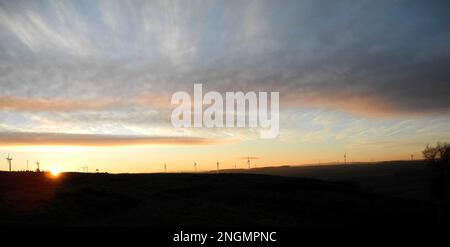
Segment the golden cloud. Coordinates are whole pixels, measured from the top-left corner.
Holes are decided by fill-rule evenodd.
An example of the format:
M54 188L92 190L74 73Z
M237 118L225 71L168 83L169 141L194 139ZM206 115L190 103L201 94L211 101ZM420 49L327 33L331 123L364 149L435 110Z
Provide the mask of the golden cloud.
M218 143L219 140L195 137L160 136L136 136L114 135L84 134L54 133L21 132L20 132L0 132L0 146L121 146L144 145L156 145L160 144L165 145L206 145Z
M133 106L162 107L167 107L170 103L170 98L162 95L155 95L143 94L130 99L114 98L82 99L77 100L54 98L49 99L43 98L28 98L8 96L0 96L0 110L27 112L67 112L76 111L97 110L114 109L122 107Z

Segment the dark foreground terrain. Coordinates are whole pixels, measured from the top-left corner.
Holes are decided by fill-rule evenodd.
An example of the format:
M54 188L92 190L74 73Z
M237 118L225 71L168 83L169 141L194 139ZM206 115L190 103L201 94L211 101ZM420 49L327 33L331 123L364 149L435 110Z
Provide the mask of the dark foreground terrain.
M347 226L391 226L428 227L437 223L436 207L433 201L414 196L397 196L393 193L383 193L381 184L384 176L388 187L395 183L395 177L401 176L399 180L407 192L412 187L422 186L422 191L427 188L426 175L417 175L414 171L405 167L404 174L398 174L398 170L389 176L375 173L371 180L369 174L359 172L361 181L344 176L321 180L314 178L276 176L259 174L120 174L116 175L102 174L70 173L60 174L57 178L45 173L0 173L0 225L127 226L305 226L324 227ZM289 168L268 169L273 173L281 175ZM360 183L365 176L366 181L377 181L375 187ZM447 222L447 207L444 206L443 223ZM309 177L316 177L310 172ZM394 186L399 191L402 187Z
M432 172L431 168L421 159L416 161L390 161L373 163L339 164L327 165L293 166L270 167L258 168L247 170L227 170L223 172L232 173L245 173L271 175L293 177L302 177L313 178L333 182L353 184L363 188L380 194L408 199L427 201L431 201L430 186Z

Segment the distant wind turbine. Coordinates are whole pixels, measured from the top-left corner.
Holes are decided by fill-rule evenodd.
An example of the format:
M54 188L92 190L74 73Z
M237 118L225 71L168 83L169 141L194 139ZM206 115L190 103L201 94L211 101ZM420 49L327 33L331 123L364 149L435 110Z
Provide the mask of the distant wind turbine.
M88 172L88 166L87 165L83 165L81 168L82 172Z
M11 165L13 158L12 160L12 156L11 158L9 152L8 155L6 158L9 168L10 173L12 169Z
M40 162L38 161L35 162L37 166L37 168L36 172L40 172Z
M240 159L244 159L247 160L248 169L252 168L251 167L251 160L258 159L260 158L256 157L246 156L248 157L240 157Z

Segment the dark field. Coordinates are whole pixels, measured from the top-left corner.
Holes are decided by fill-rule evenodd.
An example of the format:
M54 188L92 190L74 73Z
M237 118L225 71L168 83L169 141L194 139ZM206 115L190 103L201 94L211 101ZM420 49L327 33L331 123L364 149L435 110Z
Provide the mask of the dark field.
M431 174L432 170L422 161L388 161L390 162L368 163L363 163L347 165L340 164L336 165L293 166L258 168L247 170L231 170L225 171L231 173L246 173L272 175L294 177L305 177L319 179L334 182L347 183L357 185L364 189L391 196L424 201L428 201L431 199L430 190Z
M287 167L254 169L247 171L228 171L218 174L121 174L115 175L103 174L65 173L56 178L44 173L0 173L0 225L54 225L77 226L298 226L329 227L352 226L391 226L427 227L437 224L436 206L429 194L429 169L421 163L409 163L310 167ZM447 222L447 206L444 202L443 223ZM250 172L262 174L241 174Z

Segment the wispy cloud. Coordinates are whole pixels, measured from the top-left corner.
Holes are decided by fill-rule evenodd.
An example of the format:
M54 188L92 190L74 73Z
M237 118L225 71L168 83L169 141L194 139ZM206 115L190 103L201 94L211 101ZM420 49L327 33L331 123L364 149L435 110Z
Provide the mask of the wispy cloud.
M139 106L142 107L155 109L156 108L167 108L170 106L167 96L145 94L131 99L116 98L101 98L75 99L53 98L31 98L8 96L0 96L0 110L23 112L63 112L82 111L105 110L103 111L112 110L118 110L122 108L127 108Z
M178 90L191 91L194 83L204 83L205 90L230 91L280 91L283 122L288 121L286 111L314 108L349 113L352 117L424 118L429 114L449 115L450 107L450 75L447 68L450 63L450 29L449 2L401 1L331 1L324 4L320 1L255 1L251 2L213 1L4 1L0 2L0 114L2 127L7 130L66 131L71 128L76 132L103 133L114 130L118 133L139 131L152 133L169 127L170 95ZM340 135L332 126L347 123L344 116L338 117L329 123L315 117L303 120L313 127L309 133L300 132L310 139L328 135ZM246 136L240 129L222 130L221 136ZM361 132L370 127L370 123L362 121ZM216 134L221 131L203 130L203 135ZM317 130L317 121L326 126ZM448 119L439 119L441 124L448 124ZM424 123L417 124L416 129L423 129Z
M76 2L29 2L13 1L0 4L0 72L0 87L11 96L24 97L36 96L47 97L58 95L73 99L81 95L104 98L120 96L127 99L142 91L159 91L168 93L189 88L195 82L207 83L210 89L227 90L265 90L278 91L287 98L297 97L305 103L362 113L379 115L403 112L425 113L432 112L447 112L450 107L449 75L446 68L450 61L450 19L445 11L447 4L397 1L369 1L328 3L326 7L315 1L287 1L282 4L269 1L239 3L217 2L213 3L172 1L144 1ZM365 110L355 109L355 105L364 105ZM421 18L409 18L412 14Z
M132 136L110 135L84 134L51 133L10 132L0 132L0 146L82 146L119 146L142 145L207 145L216 143L220 140L208 139L204 138L186 137L155 136L151 137L145 136Z

